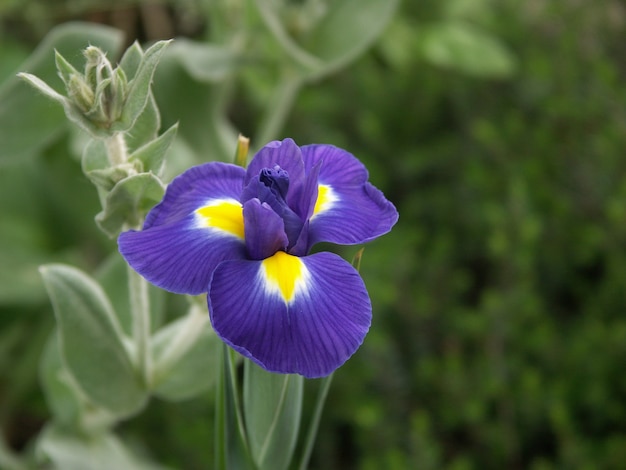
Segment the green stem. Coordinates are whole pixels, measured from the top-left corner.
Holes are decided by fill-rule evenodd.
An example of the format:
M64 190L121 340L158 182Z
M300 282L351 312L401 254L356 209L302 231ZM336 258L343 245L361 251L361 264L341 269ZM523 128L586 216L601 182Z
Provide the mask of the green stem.
M146 386L150 386L152 370L150 346L151 328L151 323L148 292L148 284L146 280L129 266L128 269L129 295L132 317L132 327L134 343L136 348L136 357L137 365Z
M228 362L229 371L228 371L233 400L233 406L235 410L235 417L237 421L239 435L244 449L247 455L248 453L248 442L245 428L243 420L243 416L241 404L241 400L239 398L239 388L236 373L236 353L230 349L226 349L225 352L228 356Z
M283 71L282 77L275 89L272 97L268 102L268 106L261 122L260 129L254 142L255 148L260 145L264 145L268 142L276 139L279 135L293 106L296 98L303 84L301 77L294 71L287 69Z
M334 375L332 374L322 379L315 406L313 415L310 422L308 432L306 437L305 446L298 468L300 470L306 470L307 468L316 438L322 413L327 395Z
M227 470L228 466L228 428L227 409L228 405L227 394L228 387L226 377L228 351L225 344L221 351L221 359L219 362L216 392L215 411L215 470Z
M110 165L114 166L128 162L128 152L123 133L117 132L107 139L105 141L108 156Z

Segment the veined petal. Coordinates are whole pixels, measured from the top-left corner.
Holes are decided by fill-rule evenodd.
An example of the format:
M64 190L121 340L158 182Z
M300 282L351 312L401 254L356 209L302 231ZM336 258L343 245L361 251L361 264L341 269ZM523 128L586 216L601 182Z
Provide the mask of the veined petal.
M214 199L208 201L201 207L195 211L199 220L199 225L215 230L225 235L229 235L244 239L244 226L243 207L238 201L231 199Z
M253 178L257 176L265 168L273 169L278 166L289 174L290 186L304 179L304 166L300 149L292 139L286 139L282 141L272 141L259 150L248 166L246 174L246 184Z
M239 201L239 197L242 191L245 174L245 170L239 166L218 162L211 162L191 168L172 180L168 186L163 200L148 213L144 225L144 229L177 221L183 219L196 210L215 200L229 200Z
M250 199L244 205L243 211L245 222L245 239L249 257L258 260L266 258L281 250L285 250L288 245L288 240L283 220L268 204L262 203L257 199Z
M207 291L212 272L219 263L226 259L245 259L245 245L242 239L221 229L203 225L201 216L193 212L185 218L168 224L155 226L139 231L128 231L121 234L118 239L119 250L131 267L150 282L166 290L177 293L196 295Z
M367 242L390 231L398 219L398 213L392 203L385 198L382 192L369 183L358 186L337 188L333 186L321 184L318 192L321 196L321 202L316 203L316 211L310 220L309 229L309 249L316 243L323 241L340 244L355 244Z
M368 179L368 172L364 165L355 157L350 153L333 145L323 144L312 144L301 147L302 156L307 174L318 162L322 162L319 174L319 182L336 187L359 185L365 183Z
M301 147L306 172L311 171L321 162L317 184L317 196L311 212L308 239L308 250L316 243L324 241L341 244L354 244L367 242L389 231L396 222L398 217L396 209L379 190L367 182L368 173L363 164L348 152L332 145L316 144Z
M328 375L344 363L360 346L369 328L371 320L371 304L363 282L358 273L351 265L335 254L324 252L300 258L279 251L274 256L262 261L225 261L216 268L209 287L208 303L213 326L219 336L229 345L267 370L280 373L297 373L307 377L319 377Z

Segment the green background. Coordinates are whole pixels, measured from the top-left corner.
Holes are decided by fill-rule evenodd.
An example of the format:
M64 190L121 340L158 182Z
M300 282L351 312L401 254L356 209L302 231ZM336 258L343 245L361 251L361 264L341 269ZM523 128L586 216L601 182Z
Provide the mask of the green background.
M391 233L365 247L361 270L375 306L372 329L358 353L335 374L311 464L313 469L619 469L626 460L626 53L626 9L620 1L405 0L375 45L348 66L304 86L280 135L300 143L334 143L359 157L370 170L370 179L399 208L400 221ZM37 375L42 348L53 327L53 317L36 266L53 261L67 262L93 272L116 244L98 232L92 218L99 210L96 192L80 172L80 138L62 127L41 139L34 128L24 132L27 152L1 152L0 169L0 424L9 447L28 453L38 431L49 416ZM0 79L8 81L50 28L67 20L89 20L126 28L130 39L152 40L177 34L198 38L206 34L203 2L47 2L0 2ZM209 394L176 404L153 400L145 412L117 428L123 439L165 465L188 470L211 467L213 397ZM251 65L231 85L227 115L242 133L254 136L274 78L268 67ZM185 123L171 102L181 92L156 71L155 93L162 112L164 130L179 118L183 135ZM172 151L173 169L185 167L195 160L182 151ZM45 102L42 111L51 120L64 119L54 104ZM10 128L10 122L0 103L0 127ZM195 120L202 118L192 99L186 105ZM341 252L348 258L357 250L351 247Z

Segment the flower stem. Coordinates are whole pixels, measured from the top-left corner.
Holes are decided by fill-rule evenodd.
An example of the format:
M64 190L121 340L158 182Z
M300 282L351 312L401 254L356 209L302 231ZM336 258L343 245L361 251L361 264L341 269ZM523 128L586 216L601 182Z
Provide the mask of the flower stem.
M316 402L313 416L309 425L305 446L298 468L300 470L306 470L307 468L316 438L319 425L326 398L332 381L333 374L332 374L322 379Z
M128 158L128 152L124 136L121 132L117 132L107 139L105 141L109 162L111 166L115 166L127 162Z
M136 355L137 367L140 372L145 385L150 386L152 369L150 347L151 325L148 291L148 284L146 280L129 266L128 269L129 295L132 317L132 327L134 343L136 348Z
M298 74L287 69L283 71L282 77L275 89L273 96L268 102L269 103L264 116L261 122L260 129L256 137L255 146L264 145L268 142L276 139L281 131L292 108L296 97L302 86L302 79Z

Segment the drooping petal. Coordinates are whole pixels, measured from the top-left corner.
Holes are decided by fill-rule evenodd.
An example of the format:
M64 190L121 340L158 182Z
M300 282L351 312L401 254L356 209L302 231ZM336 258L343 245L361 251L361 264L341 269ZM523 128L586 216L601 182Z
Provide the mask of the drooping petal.
M324 252L300 258L279 251L268 259L261 261L225 261L218 266L211 280L208 297L209 309L214 329L227 344L269 371L283 373L297 373L307 377L321 377L329 374L344 363L360 346L369 328L371 320L371 304L365 287L357 271L348 263L335 254Z
M217 265L225 259L245 259L245 245L242 239L236 236L231 236L209 227L203 227L197 215L193 214L184 219L173 223L153 227L140 231L128 231L121 234L118 239L119 250L131 267L153 284L171 292L194 295L207 292L211 275Z
M183 219L210 200L234 200L239 201L245 175L245 170L239 166L218 162L211 162L191 168L172 180L168 186L163 200L148 213L144 225L144 229Z
M243 211L245 230L245 239L248 255L250 259L260 260L268 257L280 250L285 250L288 245L288 241L283 220L267 203L262 203L257 199L250 199L244 205Z
M324 241L341 244L354 244L367 242L389 231L396 222L398 217L396 209L379 190L367 182L368 172L361 162L348 152L333 145L303 145L302 151L305 168L309 171L322 162L318 178L317 196L310 218L308 245L309 250L315 243Z

